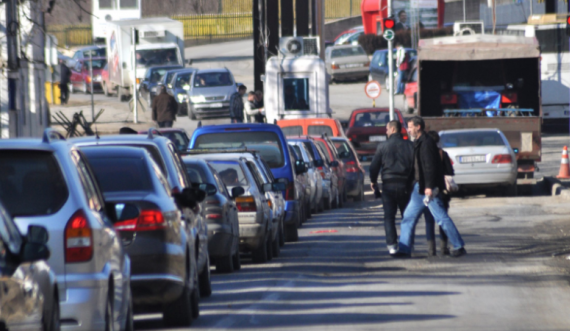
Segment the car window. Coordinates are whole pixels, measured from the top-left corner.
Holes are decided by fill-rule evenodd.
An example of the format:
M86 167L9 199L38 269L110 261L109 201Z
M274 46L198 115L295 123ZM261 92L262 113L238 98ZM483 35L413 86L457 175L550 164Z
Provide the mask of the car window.
M303 142L306 148L305 149L308 153L312 159L316 159L313 149L310 142Z
M178 54L178 50L175 48L163 48L161 49L157 49L137 50L137 67L159 66L164 65L175 65L179 64Z
M262 191L263 184L266 183L257 169L256 165L252 162L251 161L247 161L246 164L255 181L257 186L260 191Z
M78 151L72 151L72 157L77 167L78 172L85 196L89 204L89 208L95 211L99 211L102 210L103 204L99 197L98 187L95 182L87 165L87 163L82 156Z
M388 112L366 112L362 113L356 114L353 126L356 127L385 127L390 120L390 116Z
M91 166L103 192L121 192L132 191L139 192L152 191L153 187L147 165L140 157L115 157L111 158L91 157L87 154Z
M231 86L234 84L231 76L229 72L211 72L209 73L199 73L195 75L194 82L194 87L201 88L208 87Z
M189 141L186 135L180 132L176 131L168 131L166 132L161 132L161 134L169 139L173 142L176 147L177 151L186 151L188 148Z
M0 204L0 246L4 246L8 248L12 253L17 254L20 252L22 241L21 235L15 225L11 220L10 217L4 207ZM4 256L2 247L0 247L0 263L5 261L2 257ZM0 270L4 265L0 264Z
M154 160L151 159L151 166L160 183L166 192L167 196L171 196L172 192L172 190L166 178L161 170Z
M175 167L176 173L177 178L178 177L179 181L183 187L179 189L181 189L187 187L189 183L188 182L186 177L186 173L181 159L172 143L168 143L168 149L173 159Z
M376 64L381 65L380 61L381 59L381 53L378 52L374 54L372 59L371 62L372 64Z
M81 51L76 51L73 56L73 58L74 60L78 60L81 56Z
M246 146L250 150L257 151L262 158L273 168L280 168L285 164L285 160L280 139L276 133L272 132L267 132L259 131L257 132L224 132L199 135L195 141L194 148L202 148L206 149L219 148L242 148Z
M336 49L333 49L333 50L331 54L331 58L335 58L348 57L353 56L366 55L366 53L365 52L361 46L356 46L352 47L344 47ZM359 39L357 35L356 40ZM351 40L349 39L349 41L353 41Z
M287 110L302 111L306 111L310 110L309 90L310 86L309 78L283 78L284 94L284 109Z
M209 164L208 165L208 166L214 178L216 183L215 184L217 187L219 192L220 192L226 196L227 197L229 197L230 196L228 191L226 187L215 169Z
M330 126L322 125L310 125L308 128L308 135L313 135L320 136L324 134L331 136L334 136L332 129Z
M302 152L300 146L296 145L291 145L292 149L293 148L296 153L296 155L300 158L302 158Z
M298 136L303 135L303 130L302 126L289 126L285 127L282 127L281 130L282 130L284 135L287 136Z
M236 186L248 186L249 183L239 163L235 161L211 161L210 164L216 171L219 175L223 182L228 188L232 188Z
M186 173L188 177L189 180L194 184L201 184L206 182L207 178L202 169L200 165L196 164L193 164L185 163Z
M440 141L442 148L465 147L472 147L495 146L506 146L501 136L498 132L488 131L476 131L474 132L469 132L447 133L442 134Z
M60 210L67 200L69 195L67 186L59 165L52 152L36 151L1 150L0 155L0 199L11 216L40 216L53 214Z
M330 156L328 152L327 148L326 148L324 143L320 141L319 141L314 142L316 143L317 147L320 151L322 155L324 155L325 160L326 158L327 163L330 163L331 161Z
M336 140L332 143L334 143L336 149L337 149L339 156L342 160L349 160L353 159L352 151L346 141L336 141Z
M382 67L385 66L387 66L387 52L381 52L380 55L380 57L378 65Z
M91 60L85 60L84 63L84 69L89 70L91 61L93 63L93 68L94 70L103 69L107 63L107 61L105 60L97 60L89 61Z
M187 90L191 89L190 88L190 81L192 73L183 73L185 74L180 74L176 75L176 79L175 84L174 83L175 88L179 88Z
M260 167L260 168L265 175L265 176L269 181L270 182L274 182L275 180L275 179L271 170L269 166L265 160L261 159L259 160L261 164Z
M89 57L91 53L91 57L105 57L106 55L106 48L94 48L96 49L92 49L84 51L83 52L83 58L89 58Z

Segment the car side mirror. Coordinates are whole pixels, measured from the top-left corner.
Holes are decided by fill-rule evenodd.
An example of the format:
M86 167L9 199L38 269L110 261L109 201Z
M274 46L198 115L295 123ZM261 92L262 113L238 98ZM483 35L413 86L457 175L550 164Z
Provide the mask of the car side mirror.
M320 167L324 166L324 161L321 159L317 159L319 160L315 160L314 163L315 167Z
M302 174L306 172L307 170L305 166L305 162L300 160L297 160L295 166L295 170L296 174Z
M208 183L204 183L199 185L199 189L205 192L207 196L212 196L216 194L217 193L217 189L215 185Z
M29 225L26 240L29 243L43 244L47 244L47 243L49 239L49 234L46 228L45 228L41 226Z
M275 192L281 192L286 190L286 184L284 183L279 182L275 182L270 185L272 186L271 190Z
M50 255L50 251L46 244L30 242L25 242L22 246L20 254L20 258L21 262L34 262L40 260L45 260L49 259Z
M332 160L329 164L330 167L337 167L339 166L339 162L335 160L333 162Z
M246 193L244 188L240 186L237 186L231 189L231 197L235 199L236 198Z

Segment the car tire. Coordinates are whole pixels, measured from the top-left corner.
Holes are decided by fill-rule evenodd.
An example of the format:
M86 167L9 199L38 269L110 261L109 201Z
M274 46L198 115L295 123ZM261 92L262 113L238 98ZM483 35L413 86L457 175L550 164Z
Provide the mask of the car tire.
M271 240L271 233L270 231L267 235L266 250L267 248L267 260L270 261L273 259L273 247L272 249L273 240Z
M240 256L239 249L237 249L235 255L234 253L233 258L232 256L234 270L240 270L241 268L241 260Z
M285 241L288 242L297 242L299 237L298 234L298 228L294 225L290 225L292 226L286 226L285 229Z
M112 293L109 293L105 307L105 331L114 331L113 308L113 297ZM112 288L109 289L112 290Z
M193 319L197 319L199 317L200 313L199 305L200 297L199 290L195 285L195 287L191 296L191 304L192 310L191 315Z
M263 263L267 262L268 258L267 253L267 242L265 234L261 241L260 239L261 244L254 250L252 252L252 259L254 263Z
M282 247L285 245L285 233L284 229L283 222L280 222L279 239L279 246Z
M205 264L204 269L202 272L199 276L199 286L200 296L203 297L207 297L211 296L212 293L211 282L210 263L209 258L209 256L206 260L206 266Z
M324 203L324 210L330 210L331 208L331 199L329 198L325 200Z
M308 203L307 204L305 209L306 211L306 219L311 219L312 217L312 210L310 202Z
M280 245L281 229L279 228L275 238L272 242L272 255L275 257L279 257L280 253Z
M230 273L234 271L234 263L233 258L230 254L228 256L217 259L216 260L215 265L216 263L216 271L222 273Z
M132 297L132 293L129 293L129 301L128 305L129 305L126 318L124 331L134 331L134 323L133 310Z
M192 323L194 313L193 310L192 293L188 285L184 286L182 295L178 299L171 303L166 306L163 312L163 321L166 326L173 327L181 327L190 326Z
M54 299L52 305L51 304L52 309L50 318L48 326L48 321L44 321L44 330L47 331L60 331L60 308L59 301L55 295L54 294ZM45 318L46 317L44 314L44 320Z
M320 213L324 211L325 209L325 199L323 196L319 202L318 207L318 213Z

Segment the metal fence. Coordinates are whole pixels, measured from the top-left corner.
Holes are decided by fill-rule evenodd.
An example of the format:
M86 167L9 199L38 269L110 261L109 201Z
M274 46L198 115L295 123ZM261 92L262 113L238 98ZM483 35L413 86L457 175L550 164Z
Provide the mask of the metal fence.
M68 46L89 45L93 43L92 36L92 30L90 25L53 25L47 27L47 32L54 35L57 39L60 46Z
M212 40L219 39L229 39L246 38L252 36L253 32L252 13L246 13L242 14L239 13L235 14L211 14L180 16L173 16L172 18L182 22L184 26L184 34L185 40L189 40L208 39Z
M325 20L329 20L338 19L356 16L361 16L361 4L362 0L324 0L325 8Z

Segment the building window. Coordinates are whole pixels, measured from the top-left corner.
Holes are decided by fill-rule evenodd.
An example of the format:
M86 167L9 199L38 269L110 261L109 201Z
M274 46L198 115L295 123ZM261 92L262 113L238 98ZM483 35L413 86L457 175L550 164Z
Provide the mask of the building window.
M138 9L138 0L120 0L120 9Z
M308 111L310 110L309 101L309 78L283 78L284 88L284 102L285 110L295 110Z
M115 0L99 0L99 9L115 9L116 7Z

